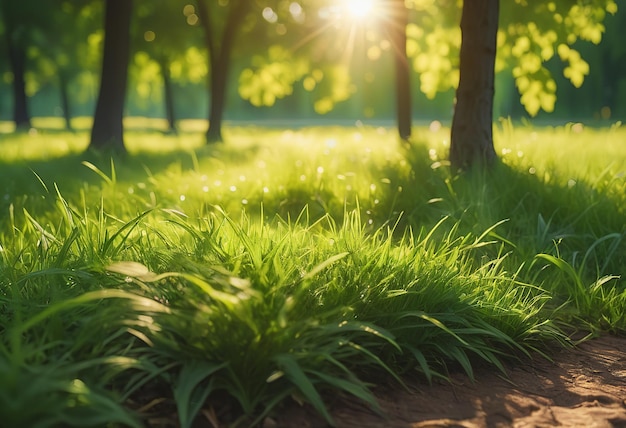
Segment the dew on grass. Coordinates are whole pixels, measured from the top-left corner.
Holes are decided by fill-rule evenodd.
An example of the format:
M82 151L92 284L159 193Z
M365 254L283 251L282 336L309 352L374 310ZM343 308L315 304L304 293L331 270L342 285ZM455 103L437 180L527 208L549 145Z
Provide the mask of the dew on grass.
M437 151L434 149L430 149L429 152L429 158L434 161L438 159Z
M138 182L136 186L140 189L146 189L146 184L142 182Z
M377 188L377 186L373 183L371 184L370 185L370 190L371 192L375 192Z
M317 169L317 173L321 175L322 174L324 173L324 168L322 166L318 166Z
M517 152L517 156L520 158L522 158L524 156L524 152L520 150Z
M375 205L377 205L381 202L380 201L379 199L375 199L374 202Z
M570 179L567 184L568 188L572 188L577 184L576 180L572 179Z
M186 200L186 196L184 195L180 195L179 197L180 201L184 201Z
M391 184L391 180L388 178L382 178L380 181L383 183L387 184Z
M306 177L307 179L306 175L302 174L304 175L300 175L299 180L303 182L306 181Z
M239 181L241 182L245 182L246 180L246 176L242 175L239 176Z
M338 180L342 180L342 181L346 179L346 176L342 174L338 174L337 177Z
M446 147L449 145L449 141L446 139L445 138L442 142L442 144L445 148Z
M218 187L221 186L222 183L221 180L217 180L214 182L214 186Z
M267 168L266 167L267 165L265 161L261 160L257 162L257 167L261 169Z
M269 193L270 189L267 187L263 187L263 193Z
M329 148L335 148L337 145L337 140L332 138L331 139L327 139L325 142L326 147Z
M503 148L502 151L502 155L504 156L511 153L512 151L512 149L507 148Z
M231 185L229 188L229 189L231 192L235 192L237 191L237 187L235 185Z
M207 186L203 186L202 190L204 193L208 193L209 191L209 187Z
M346 188L347 191L352 191L353 189L351 185L347 185Z
M246 205L250 202L246 199L242 199L242 201L241 201L243 205Z
M572 131L576 133L582 133L584 130L584 125L581 123L576 123L572 125Z
M128 193L130 194L134 194L134 189L133 187L129 187L128 189Z

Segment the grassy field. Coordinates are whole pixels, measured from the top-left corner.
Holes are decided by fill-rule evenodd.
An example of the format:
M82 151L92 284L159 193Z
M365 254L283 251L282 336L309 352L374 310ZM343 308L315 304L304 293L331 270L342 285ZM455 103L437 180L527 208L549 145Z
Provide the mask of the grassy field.
M419 374L426 382L458 369L472 375L476 363L499 368L506 359L520 359L572 344L572 335L626 332L626 288L621 278L626 272L626 128L593 130L576 124L558 128L515 127L505 120L496 126L496 143L502 161L494 170L452 175L446 160L449 129L418 128L411 146L399 142L390 128L332 127L293 130L240 127L226 129L227 144L202 146L202 127L190 121L177 136L150 131L141 122L127 132L128 156L116 157L86 151L88 132L67 133L42 119L37 132L0 135L0 414L7 426L140 426L151 418L176 415L181 426L189 428L201 409L237 426L251 426L290 401L305 401L330 420L323 398L340 390L376 407L370 385Z

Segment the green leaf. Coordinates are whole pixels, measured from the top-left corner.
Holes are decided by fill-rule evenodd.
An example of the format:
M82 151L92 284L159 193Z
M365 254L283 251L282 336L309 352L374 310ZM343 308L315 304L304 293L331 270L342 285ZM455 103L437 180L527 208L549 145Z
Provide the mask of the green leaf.
M201 385L206 378L227 366L227 363L217 364L204 361L195 360L184 364L175 382L173 389L174 397L176 404L181 428L190 428L196 416L204 404L208 396L213 391L213 382L209 381L205 385Z
M326 407L322 399L311 380L303 370L294 356L289 354L280 354L274 358L274 359L286 376L293 384L304 396L309 402L326 420L329 424L334 425L333 420Z

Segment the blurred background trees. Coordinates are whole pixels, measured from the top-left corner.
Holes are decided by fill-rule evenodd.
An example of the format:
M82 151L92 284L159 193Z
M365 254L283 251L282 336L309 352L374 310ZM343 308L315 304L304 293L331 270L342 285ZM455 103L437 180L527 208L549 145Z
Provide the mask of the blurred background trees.
M405 119L451 121L459 72L461 2L457 0L359 0L135 0L130 23L128 79L123 115L166 118L168 131L175 131L177 119L208 118L207 141L220 141L222 119L280 120L328 118L334 120L397 120L401 136L411 135ZM626 106L616 101L626 97L626 49L620 34L626 15L613 0L572 1L557 0L548 2L502 2L498 31L493 117L535 117L542 120L577 119L617 120L626 117ZM94 115L101 79L105 4L111 0L0 1L0 120L13 121L18 128L29 128L31 116L62 116L70 129L73 117Z

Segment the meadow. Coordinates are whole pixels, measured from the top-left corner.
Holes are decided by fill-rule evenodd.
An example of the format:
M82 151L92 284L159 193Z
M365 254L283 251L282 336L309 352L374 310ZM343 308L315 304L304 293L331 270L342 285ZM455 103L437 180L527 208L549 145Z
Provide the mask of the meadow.
M238 426L253 426L291 403L307 402L332 424L325 400L339 393L354 396L376 409L372 388L381 381L403 387L403 379L418 377L426 384L460 369L472 378L475 367L487 365L499 370L505 360L525 363L594 335L626 333L626 242L626 130L618 124L597 130L576 123L558 127L515 126L506 119L495 125L496 148L501 160L493 169L454 174L446 161L450 130L437 123L417 128L411 145L398 140L391 128L365 126L288 129L236 126L225 129L226 144L203 146L203 123L186 121L175 136L156 131L145 120L130 124L126 137L129 154L123 156L85 151L89 133L79 125L73 134L56 128L57 121L40 119L38 132L13 134L5 125L0 125L0 334L0 413L6 426L157 426L161 418L176 417L181 427L190 427L198 415Z

